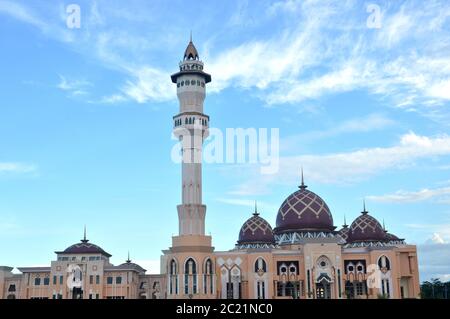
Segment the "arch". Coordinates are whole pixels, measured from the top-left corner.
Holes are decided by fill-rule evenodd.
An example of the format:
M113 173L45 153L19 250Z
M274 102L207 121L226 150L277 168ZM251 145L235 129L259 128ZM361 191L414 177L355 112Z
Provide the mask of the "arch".
M281 265L280 263L279 269L279 273L282 274L286 274L288 271L288 267L286 263L284 261Z
M197 274L197 263L192 257L188 257L190 258L187 258L184 264L184 273L187 274Z
M178 274L178 262L174 256L170 261L168 265L169 269L168 269L169 274L174 275Z
M176 258L174 256L170 261L168 265L169 282L168 283L169 289L168 287L169 293L169 294L173 294L177 295L179 290L178 287L178 282L179 264Z
M203 273L206 274L213 274L214 272L213 262L212 261L210 257L209 256L205 258L203 264ZM209 261L209 265L208 263Z
M196 261L193 257L187 257L184 263L184 292L185 294L189 294L191 293L196 294L197 292L197 265L198 265Z
M203 265L203 292L204 294L208 294L208 290L210 294L213 294L214 290L214 272L215 274L214 265L212 260L209 256L205 258Z
M356 268L353 262L349 262L347 265L346 269L347 273L348 274L355 273Z
M317 258L316 265L320 268L327 268L332 266L330 265L332 265L330 260L327 256L323 255L321 255L321 256Z
M388 271L391 269L390 264L390 260L386 255L382 255L378 258L378 262L377 262L379 269L383 270L384 269Z
M262 257L258 257L256 260L254 265L254 269L255 273L266 273L267 271L267 264L264 258Z

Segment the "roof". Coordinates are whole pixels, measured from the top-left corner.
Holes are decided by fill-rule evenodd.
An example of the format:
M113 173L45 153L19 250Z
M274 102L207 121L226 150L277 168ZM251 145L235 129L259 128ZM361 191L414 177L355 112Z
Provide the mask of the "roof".
M105 271L127 271L146 272L146 269L143 268L139 265L130 261L128 261L124 263L117 266L115 266L105 267Z
M85 236L84 239L82 239L80 243L77 243L70 246L63 251L57 251L54 253L61 254L99 254L103 255L107 257L111 257L111 254L110 254L105 251L100 247L99 246L92 243L89 243L89 239L88 241Z
M199 57L198 52L196 48L191 39L185 51L183 59L186 60L199 60Z
M177 79L179 76L192 74L201 76L202 77L205 79L205 83L207 83L211 82L211 75L202 71L203 70L183 70L171 75L172 84L173 83L177 83Z
M38 272L49 272L51 271L51 267L20 267L16 269L23 273Z

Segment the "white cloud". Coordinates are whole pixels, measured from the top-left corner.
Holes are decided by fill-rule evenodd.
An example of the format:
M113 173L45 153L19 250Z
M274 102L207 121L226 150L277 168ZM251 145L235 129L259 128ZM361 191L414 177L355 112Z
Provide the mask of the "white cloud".
M237 9L232 17L223 23L214 22L215 32L208 32L207 55L203 54L206 70L213 74L213 81L208 88L210 92L218 92L228 87L253 88L252 92L268 104L297 104L302 101L315 100L331 94L363 89L384 99L388 99L389 103L439 120L448 119L446 109L439 106L449 101L450 59L446 52L450 51L449 33L446 24L450 15L450 9L445 1L392 3L382 6L382 29L371 30L366 27L367 12L364 3L352 0L321 1L309 0L296 1L292 0L275 2L258 11L257 25L265 28L265 32L256 32L252 38L246 38L240 42L215 41L220 37L225 40L224 34L232 24L235 32L245 29L249 20L255 18L248 1L237 1ZM121 95L139 103L174 99L173 87L168 79L168 68L162 67L157 55L163 46L170 50L179 49L180 29L175 28L162 32L154 26L155 18L144 14L150 8L142 4L123 9L111 4L104 6L96 2L86 10L82 28L76 34L61 27L64 14L56 22L46 18L52 15L9 1L0 1L0 11L17 19L33 25L62 40L76 36L77 50L90 56L94 54L103 63L125 74L124 83L117 92L112 92L110 96ZM204 29L211 21L206 19L199 21ZM149 30L156 30L142 35L142 23ZM109 99L108 103L121 102L121 99ZM137 20L131 23L131 17L137 16ZM113 22L121 25L118 29ZM275 22L277 27L270 27Z
M35 165L29 164L20 163L8 162L0 162L0 174L3 173L28 173L35 172L37 169Z
M432 138L418 135L412 132L402 136L398 145L387 147L380 147L360 149L352 152L328 154L329 155L305 155L280 158L280 171L286 178L294 171L298 171L298 167L303 166L308 174L308 179L325 183L341 183L352 182L366 178L381 171L394 168L398 169L411 166L418 160L438 156L450 155L450 136L441 136Z
M102 97L100 100L100 103L109 104L114 104L126 101L127 99L124 95L120 94L113 94L111 95Z
M429 280L432 278L439 278L443 280L450 278L450 243L441 243L435 244L425 243L427 244L417 245L418 252L418 256L420 276L420 280L423 281Z
M340 123L334 123L330 128L322 130L312 131L305 133L290 136L283 138L280 142L280 150L288 150L297 149L303 145L314 142L318 140L337 136L342 134L372 132L370 131L382 130L395 124L395 121L382 114L373 113L363 117L353 118Z
M441 244L445 244L446 242L439 233L433 233L432 237L427 241L428 243Z
M72 79L68 79L65 77L61 75L59 75L60 79L60 81L57 85L57 86L60 90L68 92L71 96L87 95L88 93L86 89L91 86L94 85L90 82L85 80Z
M136 79L127 81L126 85L121 89L128 97L133 99L139 103L144 103L148 101L164 101L173 99L176 94L175 89L167 73L148 67L145 67L134 70L132 73L135 78Z
M4 13L19 20L24 22L35 26L41 29L47 29L48 27L47 23L35 16L35 14L30 11L30 9L15 2L11 1L6 1L2 0L0 3L0 13Z
M222 50L219 55L209 57L207 66L215 76L215 82L211 84L214 92L230 86L258 88L259 95L267 104L277 104L296 103L308 100L318 99L326 95L363 89L382 98L388 99L391 104L416 112L436 120L448 120L448 113L438 106L450 100L449 90L450 76L450 58L444 52L450 51L449 31L443 27L450 14L450 10L443 1L437 1L426 6L426 10L422 9L423 3L413 1L398 6L384 7L382 28L375 31L365 28L365 17L360 18L364 8L359 4L352 1L323 2L317 1L290 1L274 3L268 10L269 14L277 18L285 17L287 22L283 33L265 40L255 40L243 43L233 48ZM428 36L432 31L433 37Z
M327 184L348 184L355 183L390 169L403 169L414 166L419 160L423 160L450 155L450 136L445 135L432 137L417 135L413 131L401 136L399 141L396 145L388 147L381 147L365 148L354 151L314 155L297 155L280 157L280 164L278 173L271 175L260 175L259 167L255 165L247 170L246 181L237 186L230 194L245 195L262 194L261 190L269 189L277 184L292 185L298 182L298 174L300 167L303 166L307 180Z
M0 14L5 14L13 18L36 27L44 34L50 37L55 38L60 41L68 43L74 41L74 36L65 26L65 24L58 23L48 22L51 20L43 18L43 15L27 6L14 1L0 0ZM51 10L46 9L45 11L50 14L54 13L56 17L58 17L57 10L60 10L56 4Z
M434 199L438 201L445 200L450 196L450 187L442 187L444 188L428 189L427 188L417 191L406 191L400 190L392 194L388 194L376 196L377 195L368 196L367 199L378 202L403 203L425 201Z

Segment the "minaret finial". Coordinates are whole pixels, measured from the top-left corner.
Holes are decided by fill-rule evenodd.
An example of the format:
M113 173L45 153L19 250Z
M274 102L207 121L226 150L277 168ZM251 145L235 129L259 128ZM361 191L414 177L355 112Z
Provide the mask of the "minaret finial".
M301 168L301 185L298 187L302 190L306 189L307 187L304 183L304 178L303 169L303 165Z
M254 216L258 216L259 214L257 210L257 202L255 199L255 208L253 216L254 214Z
M81 241L82 243L86 243L90 240L87 240L86 231L86 225L84 225L84 235L82 240Z
M130 254L129 250L128 253L128 257L126 261L126 263L131 263Z

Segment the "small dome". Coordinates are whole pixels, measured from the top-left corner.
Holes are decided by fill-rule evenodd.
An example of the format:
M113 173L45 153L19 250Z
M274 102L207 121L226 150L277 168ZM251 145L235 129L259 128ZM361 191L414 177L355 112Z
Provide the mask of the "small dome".
M55 252L58 254L100 254L109 257L111 257L111 255L98 246L89 242L86 237L86 227L84 230L84 236L80 243L77 243L70 246L63 251Z
M333 225L333 218L327 205L323 199L313 192L306 189L307 187L303 181L303 175L302 177L302 183L299 190L291 194L282 204L277 215L275 232L303 230L324 231L332 231L336 228Z
M100 247L96 245L83 240L80 243L74 244L70 246L63 251L57 253L72 254L96 254L98 253L108 257L112 256L106 252Z
M386 235L386 239L389 241L401 241L404 239L401 239L395 235L391 233L387 232Z
M145 273L146 271L147 270L141 267L141 266L137 264L132 262L128 256L128 259L123 263L115 267L115 269L132 270L136 271L140 273Z
M241 228L239 234L238 244L261 243L268 243L273 244L275 241L273 231L271 226L264 218L260 217L256 210L253 216L246 221Z
M348 242L373 241L386 241L386 234L381 224L364 209L361 215L354 220L351 225L348 235Z
M338 234L346 243L348 239L349 228L348 225L344 225L343 228L338 231Z
M195 46L191 40L188 45L185 51L184 56L184 60L199 60L199 57L198 52Z

